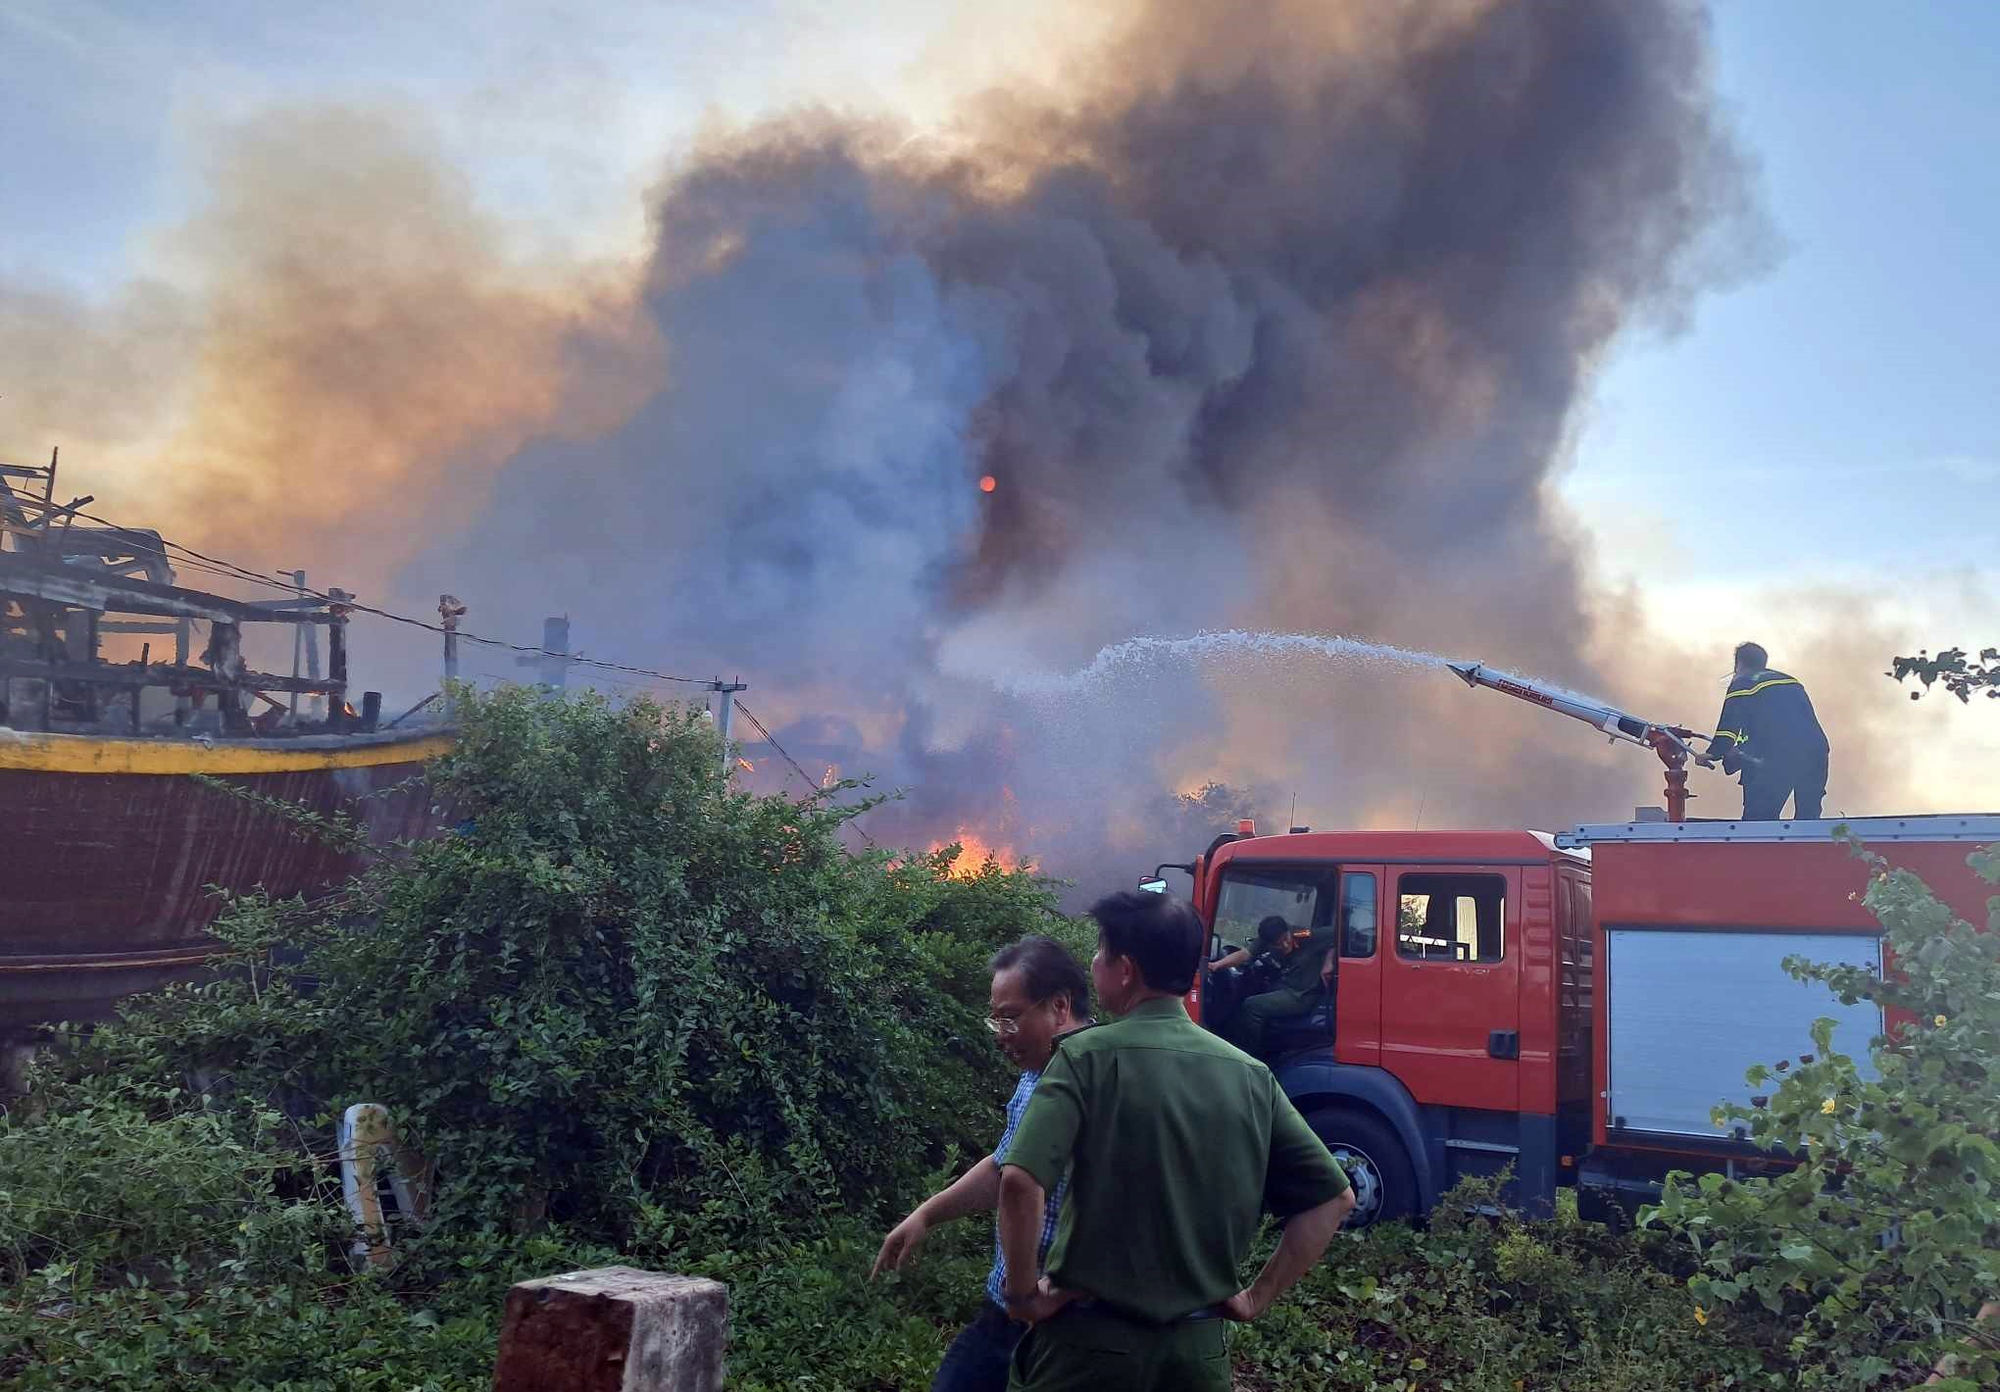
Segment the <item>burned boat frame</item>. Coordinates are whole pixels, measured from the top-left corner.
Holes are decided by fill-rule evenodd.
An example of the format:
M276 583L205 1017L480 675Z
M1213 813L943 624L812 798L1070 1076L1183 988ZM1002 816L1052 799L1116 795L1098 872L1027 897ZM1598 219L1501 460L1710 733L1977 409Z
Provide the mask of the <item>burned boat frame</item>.
M298 575L291 595L260 602L237 600L177 585L170 544L155 531L87 523L88 497L57 503L55 459L46 469L0 464L0 1020L0 1049L50 1021L102 1019L128 994L199 977L220 948L209 932L230 893L312 898L347 882L373 855L360 844L307 836L274 805L352 817L374 845L433 834L437 824L424 768L451 747L451 731L437 724L379 725L380 696L363 692L358 713L349 702L347 639L351 594L307 591ZM245 662L243 636L252 625L290 625L293 637L293 675L255 671ZM107 661L102 649L107 636L138 649L131 661ZM190 653L199 624L207 628L205 650ZM326 637L326 672L318 672L320 633ZM153 660L156 641L173 659Z
M302 574L294 577L295 597L258 601L240 601L176 585L166 541L154 530L74 524L88 496L56 504L57 461L45 468L0 464L0 614L0 726L23 730L145 734L142 692L161 688L173 695L172 728L185 728L212 698L223 736L371 730L379 720L379 697L368 692L360 712L349 712L346 629L352 596L335 589L321 595L304 593ZM286 676L249 669L242 655L243 629L256 623L294 626L294 673ZM155 635L173 639L173 661L153 661L150 641L133 662L104 662L101 643L106 634ZM192 624L209 623L210 638L198 665L189 662ZM300 719L300 696L321 697L325 712ZM318 630L327 636L327 674L318 674ZM126 707L124 722L113 717L120 705Z

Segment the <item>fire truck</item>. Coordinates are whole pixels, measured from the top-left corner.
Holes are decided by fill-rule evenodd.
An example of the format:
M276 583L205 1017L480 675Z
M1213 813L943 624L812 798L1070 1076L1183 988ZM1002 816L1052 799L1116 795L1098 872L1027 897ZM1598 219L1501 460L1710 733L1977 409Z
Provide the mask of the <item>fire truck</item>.
M1255 942L1258 924L1277 914L1295 929L1331 930L1327 987L1309 1012L1274 1023L1263 1050L1283 1088L1354 1179L1353 1226L1422 1214L1459 1180L1512 1170L1512 1200L1529 1215L1551 1214L1558 1187L1575 1186L1582 1216L1616 1222L1655 1196L1668 1171L1750 1173L1785 1162L1711 1120L1718 1103L1750 1101L1745 1070L1810 1051L1813 1021L1834 1018L1834 1047L1863 1063L1886 1022L1871 1003L1848 1004L1785 973L1786 957L1882 967L1881 928L1861 902L1869 870L1837 834L1842 827L1894 866L1916 871L1958 915L1983 926L1990 887L1966 863L1973 850L2000 841L2000 814L1764 822L1693 821L1677 818L1578 827L1559 836L1535 831L1308 831L1259 836L1247 821L1189 863L1159 867L1141 887L1164 892L1168 869L1192 876L1192 900L1209 932L1208 961ZM1631 720L1621 737L1661 750L1672 777L1690 734ZM1187 1003L1201 1021L1217 982L1202 971Z

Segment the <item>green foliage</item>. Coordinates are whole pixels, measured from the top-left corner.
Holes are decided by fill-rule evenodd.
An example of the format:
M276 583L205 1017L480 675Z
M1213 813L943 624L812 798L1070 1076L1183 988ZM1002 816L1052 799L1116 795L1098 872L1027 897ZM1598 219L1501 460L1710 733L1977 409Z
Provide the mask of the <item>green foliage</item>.
M901 865L844 850L838 830L858 809L742 795L721 782L713 739L694 712L587 699L553 703L518 690L462 703L461 737L432 773L439 797L462 821L458 834L405 847L326 910L250 899L234 904L217 932L234 950L240 976L148 1003L143 1033L108 1031L84 1050L85 1065L143 1077L210 1068L251 1099L302 1099L331 1115L357 1099L386 1102L438 1166L444 1224L531 1228L548 1217L606 1244L628 1240L637 1214L661 1192L731 1242L792 1232L830 1206L872 1209L953 1144L971 1145L1004 1078L979 1021L986 954L1018 933L1058 921L1047 885L996 869L962 881L942 874L941 856ZM180 1043L170 1058L141 1041L163 1033Z
M1952 647L1933 656L1923 649L1915 657L1899 656L1892 658L1892 668L1888 675L1900 683L1913 676L1921 682L1923 690L1910 692L1911 700L1917 700L1941 680L1947 692L1968 703L1973 694L1981 690L1988 699L2000 699L2000 649L1984 648L1975 660L1969 661L1966 650Z
M463 703L463 738L432 779L458 831L395 850L338 895L311 905L242 898L223 917L229 968L215 981L138 1000L117 1024L70 1036L34 1070L28 1102L0 1115L0 1384L25 1388L115 1387L470 1392L488 1387L503 1295L514 1280L614 1261L716 1276L732 1288L732 1384L746 1391L925 1388L948 1340L980 1303L991 1228L966 1221L932 1236L920 1264L871 1284L864 1278L885 1224L989 1146L1009 1077L982 1028L989 953L1025 931L1049 932L1087 953L1089 927L1057 915L1048 883L989 864L960 879L955 849L898 859L843 849L844 809L741 795L722 782L713 733L687 712L504 693ZM1863 1382L1886 1365L1911 1368L1954 1339L1975 1303L2000 1288L1993 1256L1996 1107L1986 1069L2000 1035L2000 938L1964 929L1908 877L1888 874L1869 893L1908 979L1886 988L1842 968L1800 974L1913 1012L1926 1024L1878 1054L1879 1085L1826 1053L1791 1069L1749 1123L1769 1144L1814 1145L1795 1174L1759 1184L1678 1186L1662 1208L1664 1231L1617 1237L1568 1215L1546 1225L1492 1217L1494 1188L1462 1188L1421 1233L1397 1227L1348 1238L1268 1318L1236 1334L1239 1386L1264 1392L1775 1387ZM383 1102L439 1171L436 1215L384 1271L355 1271L333 1163L333 1118L358 1101Z
M1741 1387L1754 1369L1719 1332L1693 1322L1681 1283L1660 1268L1657 1239L1615 1237L1569 1213L1550 1223L1526 1223L1497 1211L1499 1182L1469 1180L1442 1201L1425 1232L1391 1226L1337 1239L1328 1260L1264 1319L1237 1334L1238 1387L1263 1392L1314 1392L1323 1388L1373 1389L1379 1392L1507 1392L1558 1387L1620 1392Z
M1768 1362L1791 1366L1799 1387L1862 1387L1906 1381L1967 1335L1981 1302L2000 1298L2000 1088L1993 1064L2000 1047L2000 898L1985 932L1958 920L1915 876L1869 856L1874 871L1865 901L1883 924L1888 980L1856 967L1786 963L1801 981L1822 983L1844 1002L1871 1000L1888 1010L1892 1031L1871 1048L1874 1077L1831 1048L1831 1020L1815 1025L1813 1053L1749 1071L1752 1087L1772 1087L1759 1106L1722 1108L1717 1120L1744 1126L1755 1143L1800 1161L1782 1175L1741 1180L1676 1177L1651 1218L1693 1245L1699 1265L1688 1286L1704 1312L1730 1307L1744 1313L1739 1332L1762 1343ZM2000 1374L2000 1357L1982 1351L1966 1358L1966 1374L1990 1381ZM1989 852L1971 859L1989 881L2000 881L2000 857Z
M1217 835L1235 831L1240 821L1259 817L1257 798L1253 793L1211 780L1192 792L1163 793L1146 807L1146 827L1159 844L1170 847L1176 856L1191 857L1204 852Z
M225 1386L255 1366L255 1383L311 1385L339 1363L304 1352L379 1323L387 1306L424 1315L419 1283L444 1270L462 1292L466 1243L508 1265L538 1230L573 1246L682 1263L716 1251L771 1252L824 1241L835 1214L873 1229L947 1154L982 1153L1010 1077L982 1026L990 952L1026 931L1075 932L1058 913L1050 883L993 866L953 879L950 852L906 860L846 852L839 831L858 809L745 795L723 783L714 736L692 711L510 693L463 701L457 748L431 771L438 800L460 821L456 834L400 847L338 895L311 905L248 897L230 904L216 932L230 948L221 978L136 1001L118 1024L72 1035L37 1077L32 1107L0 1121L0 1245L19 1277L0 1340L18 1362L39 1348L74 1376L86 1349L130 1358L167 1382ZM357 1101L383 1102L438 1170L435 1218L391 1280L348 1273L331 1183L332 1121ZM294 1352L308 1371L287 1373L244 1344L198 1378L185 1359L251 1317L312 1324L272 1338L271 1358ZM432 1310L417 1342L429 1346L452 1321Z

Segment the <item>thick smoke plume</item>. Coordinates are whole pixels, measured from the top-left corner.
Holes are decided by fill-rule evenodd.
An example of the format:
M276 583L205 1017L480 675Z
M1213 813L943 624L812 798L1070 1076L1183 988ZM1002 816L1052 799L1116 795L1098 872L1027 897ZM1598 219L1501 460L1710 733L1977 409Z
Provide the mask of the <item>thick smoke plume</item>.
M493 470L535 432L608 429L637 399L621 385L650 370L645 329L624 316L622 288L603 276L540 264L509 246L502 224L475 211L471 188L416 131L408 113L318 107L270 112L223 133L205 152L199 176L210 197L189 221L154 239L159 274L104 304L81 302L50 287L0 286L0 332L7 348L0 444L7 457L40 462L57 441L103 507L228 554L310 566L394 563L432 541L444 518L484 505Z
M829 116L799 116L710 145L663 187L643 305L669 352L664 382L616 432L524 450L465 542L412 574L505 596L501 608L615 611L623 651L740 670L795 722L778 733L796 756L912 786L910 801L875 815L890 837L997 827L1060 868L1103 879L1099 850L1186 852L1148 841L1149 798L1214 777L1291 793L1318 819L1498 823L1622 814L1653 780L1637 761L1591 761L1574 732L1547 730L1442 681L1252 660L1198 674L1168 669L1025 708L996 699L989 682L1025 668L1068 668L1130 634L1242 625L1365 634L1456 654L1482 654L1597 690L1621 685L1580 576L1580 547L1548 493L1580 392L1614 336L1636 319L1673 320L1740 226L1740 171L1709 107L1702 15L1676 2L1512 0L1438 7L1177 2L1151 6L1051 104L992 98L950 143Z
M328 110L272 116L220 147L212 203L176 241L197 289L76 314L101 387L118 363L187 365L125 401L49 367L35 412L6 422L9 453L82 416L130 435L171 406L186 418L124 512L421 611L447 590L473 603L472 628L529 637L542 614L568 613L592 656L750 681L747 697L810 776L869 774L910 794L865 821L882 844L925 844L967 829L1098 887L1195 849L1181 793L1219 780L1315 825L1544 825L1623 815L1658 786L1647 759L1429 670L1284 657L1144 666L1033 701L1001 694L1025 674L1071 670L1129 635L1231 627L1348 633L1539 673L1669 719L1711 719L1721 654L1691 666L1649 632L1636 597L1591 592L1588 550L1552 493L1594 367L1633 325L1671 328L1755 240L1742 169L1712 109L1704 11L1680 0L1462 0L1422 7L1318 0L1144 0L1117 37L1041 92L990 92L947 134L819 111L707 139L654 192L651 254L636 277L538 263L396 116ZM408 650L413 695L429 689L436 655L420 636ZM752 744L757 780L798 783L771 750ZM0 315L50 317L46 303L15 294Z

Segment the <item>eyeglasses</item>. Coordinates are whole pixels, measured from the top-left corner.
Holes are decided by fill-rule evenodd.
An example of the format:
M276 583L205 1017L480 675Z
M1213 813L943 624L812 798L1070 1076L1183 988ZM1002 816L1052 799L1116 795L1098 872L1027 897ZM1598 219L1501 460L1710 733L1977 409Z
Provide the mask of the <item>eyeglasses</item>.
M993 1035L1005 1037L1018 1033L1022 1014L1046 1004L1048 997L1032 1003L1016 1016L998 1016L990 1015L985 1018L985 1025Z

